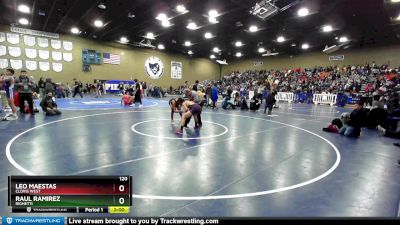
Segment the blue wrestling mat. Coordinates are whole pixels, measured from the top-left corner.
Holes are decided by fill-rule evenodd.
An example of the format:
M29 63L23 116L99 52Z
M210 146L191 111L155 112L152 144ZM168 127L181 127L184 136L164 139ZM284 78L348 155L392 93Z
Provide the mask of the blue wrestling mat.
M118 109L137 108L141 108L137 105L125 106L121 105L121 98L117 97L92 98L94 97L87 98L60 98L55 100L60 110L101 110ZM166 100L154 99L143 99L143 108L158 106L168 106L168 102ZM35 99L36 106L39 107L40 101Z

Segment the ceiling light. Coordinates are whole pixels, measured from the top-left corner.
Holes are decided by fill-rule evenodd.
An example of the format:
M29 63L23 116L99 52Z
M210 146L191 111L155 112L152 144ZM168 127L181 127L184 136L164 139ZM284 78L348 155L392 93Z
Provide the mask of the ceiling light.
M265 52L265 49L262 47L261 46L258 50L259 53L261 53Z
M167 20L163 20L161 24L163 27L169 27L171 25L169 21Z
M98 27L102 27L103 26L103 22L100 20L95 20L94 23L95 26Z
M277 38L277 42L281 43L285 41L285 38L283 36L280 36Z
M400 0L391 0L392 3L396 3L400 2Z
M308 49L309 47L309 45L305 43L306 44L302 44L302 49Z
M241 57L242 55L242 53L241 52L237 52L236 55L236 57Z
M187 26L188 29L195 30L197 29L197 27L196 23L192 22L190 22Z
M292 47L296 47L297 45L294 43L291 44Z
M208 39L212 38L212 34L210 32L206 32L204 36L207 40Z
M187 46L191 46L191 42L189 41L185 41L184 45Z
M210 10L208 14L210 18L211 17L215 17L213 18L218 17L218 13L217 10L213 9L211 10Z
M227 64L226 59L222 60L216 60L216 62L222 65L228 65L228 62Z
M216 18L217 17L209 17L209 22L214 24L219 22L218 21Z
M243 45L241 41L237 41L235 44L236 47L241 47Z
M20 20L19 18L19 23L23 25L28 25L29 23L29 21L25 18L21 18Z
M333 29L331 25L327 25L323 26L322 30L324 31L322 32L331 32Z
M146 35L146 38L150 39L154 39L154 34L152 32L148 32Z
M340 37L339 42L344 43L344 42L348 42L348 38L343 36L344 37Z
M18 11L22 12L23 13L30 13L30 8L28 6L24 5L19 5L18 7Z
M186 8L182 5L178 5L176 8L177 11L181 13L185 12L186 10Z
M129 42L127 41L129 40L125 37L121 37L120 40L120 42L125 43Z
M155 18L158 20L163 21L168 19L166 14L165 13L162 13L158 14L159 15Z
M192 55L193 53L190 49L188 52L189 55Z
M249 27L249 31L252 32L257 32L258 31L258 27L254 25L253 25Z
M104 2L101 1L97 6L99 8L103 10L105 10L107 7Z
M74 27L72 28L71 29L71 33L76 34L80 33L79 29L75 27Z
M165 46L163 44L159 44L158 47L158 49L163 50L165 49Z
M272 52L274 53L270 52L268 52L262 55L263 56L275 56L279 54L278 52Z
M299 17L303 17L309 15L309 11L308 8L300 8L297 13Z
M213 50L213 52L218 53L220 51L218 47L214 47Z
M210 55L210 57L211 59L215 59L216 58L215 55L211 54L213 55Z

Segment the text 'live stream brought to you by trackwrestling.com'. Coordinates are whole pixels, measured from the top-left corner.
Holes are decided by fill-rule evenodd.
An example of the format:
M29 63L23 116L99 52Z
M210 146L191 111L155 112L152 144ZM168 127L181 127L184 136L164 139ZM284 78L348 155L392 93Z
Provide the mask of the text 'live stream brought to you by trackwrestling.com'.
M199 225L208 224L219 224L219 219L192 218L164 218L160 217L146 218L127 218L129 217L121 218L80 218L68 217L66 222L69 225L85 224L92 225L113 224L122 225L144 225L148 224L152 225L167 224L201 224Z

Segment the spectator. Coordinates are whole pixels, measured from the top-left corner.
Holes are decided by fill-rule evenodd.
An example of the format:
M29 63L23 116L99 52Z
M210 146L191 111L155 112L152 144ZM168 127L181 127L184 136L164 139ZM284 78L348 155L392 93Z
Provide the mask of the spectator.
M19 95L18 94L19 101L20 113L27 113L25 110L25 99L28 103L29 107L29 114L34 115L32 91L34 84L29 78L26 71L22 70L20 75L18 79L15 80L15 85L14 85L17 90Z
M119 93L117 94L122 95L124 92L124 86L123 82L121 82L119 83L117 88L119 89Z
M198 90L198 86L199 82L200 81L196 80L194 86L193 84L192 90L197 92Z
M67 81L66 86L65 93L67 98L69 98L69 95L71 95L72 91L71 87Z
M213 83L213 86L211 92L212 107L213 109L217 107L216 104L217 106L218 96L219 90L216 84L217 83Z
M74 93L72 97L75 98L76 94L78 94L82 97L80 98L83 98L82 91L82 83L76 80L75 79L74 88Z
M271 115L272 109L276 101L275 98L276 93L274 90L271 94L270 93L266 99L265 107L264 112L265 115L266 111L268 107L268 115Z
M7 115L1 119L4 120L8 120L6 121L16 120L19 118L18 117L16 113L16 108L14 104L14 100L13 98L14 94L14 90L13 90L15 78L14 77L14 73L15 73L13 69L6 69L4 76L1 76L0 79L0 83L1 81L4 89L5 89L8 105L10 106L12 113L5 114Z
M373 96L372 106L371 108L373 109L377 108L381 109L384 109L384 104L381 100L381 99L380 95L377 95Z
M355 108L350 115L350 119L347 124L347 126L343 126L339 131L339 133L345 136L350 137L359 137L361 132L361 128L365 122L367 118L367 114L366 113L363 109L363 102L358 102L355 106Z
M377 128L380 134L386 137L397 138L395 139L400 139L400 132L391 131L386 129L379 125L378 124Z
M40 105L47 116L60 115L61 113L57 108L57 104L54 102L53 97L53 92L48 92L47 94L42 100L40 104Z
M254 95L250 101L250 110L253 111L258 111L261 105L261 104L257 97L255 96Z
M52 92L53 96L55 92L54 91L55 89L52 82L51 78L47 78L46 80L44 93ZM43 95L42 98L43 98L47 95Z
M212 89L211 84L207 84L205 91L206 102L206 106L209 106L210 102Z
M1 105L2 107L0 108L0 112L4 111L7 107L8 105L6 93L4 86L2 81L5 76L5 74L3 73L1 74L0 75L0 91Z
M43 80L43 76L42 78L41 76L38 82L39 90L40 97L43 98L44 94L45 86L46 82Z

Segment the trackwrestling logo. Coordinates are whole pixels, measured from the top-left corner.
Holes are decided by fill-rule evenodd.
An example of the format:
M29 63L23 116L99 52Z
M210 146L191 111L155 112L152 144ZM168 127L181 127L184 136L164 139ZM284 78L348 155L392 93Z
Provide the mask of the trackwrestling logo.
M2 220L2 225L50 225L64 225L64 217L3 217Z

